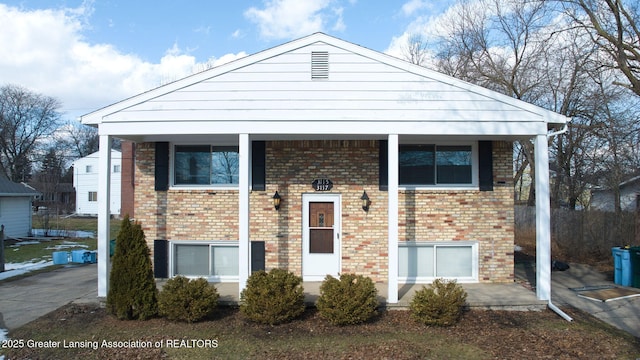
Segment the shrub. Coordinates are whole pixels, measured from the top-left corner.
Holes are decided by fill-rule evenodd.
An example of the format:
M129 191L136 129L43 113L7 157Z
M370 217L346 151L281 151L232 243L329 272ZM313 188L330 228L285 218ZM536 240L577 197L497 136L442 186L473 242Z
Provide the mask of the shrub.
M135 319L144 320L156 315L158 306L157 301L158 293L153 275L149 249L146 243L144 233L139 223L131 223L127 214L121 223L121 227L116 238L116 245L109 283L109 289L106 306L107 311L122 320L131 320Z
M219 296L216 288L205 279L201 278L190 280L183 276L178 276L168 280L160 292L158 299L159 314L171 320L177 321L196 322L209 316L214 312L218 302Z
M423 286L422 289L416 292L410 304L412 315L416 320L427 325L450 326L456 323L460 319L467 295L464 289L455 280L449 281L437 279L428 288Z
M274 325L290 321L301 315L305 310L303 289L302 284L302 278L297 276L290 272L282 269L272 269L270 272L260 271L255 272L248 278L246 287L241 293L241 302L240 309L242 314L251 320L260 323Z
M378 305L377 298L377 290L373 282L370 278L361 275L349 274L341 274L339 280L329 275L325 279L320 288L320 296L316 305L320 315L334 325L341 325L356 324L364 322L376 315L376 309Z

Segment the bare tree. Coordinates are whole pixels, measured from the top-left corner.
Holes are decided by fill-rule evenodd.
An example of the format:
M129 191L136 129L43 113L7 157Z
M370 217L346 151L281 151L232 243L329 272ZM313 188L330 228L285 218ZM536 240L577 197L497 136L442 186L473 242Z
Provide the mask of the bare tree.
M92 127L75 122L70 122L67 127L68 133L65 142L71 153L71 156L75 158L82 158L99 150L99 138L97 128Z
M61 104L54 98L34 93L22 87L15 85L6 85L0 88L0 165L3 175L13 181L27 181L31 173L31 159L41 140L49 136L56 130L61 116L58 110Z
M425 66L427 61L429 58L429 54L428 43L425 37L420 34L416 33L409 36L405 45L401 49L403 57L408 61L416 65Z
M550 12L544 3L509 0L462 1L444 22L448 27L437 44L436 68L440 71L456 77L531 103L538 104L546 92L544 74L545 55L549 46L548 35L540 31L550 22ZM521 141L518 146L525 159L519 164L528 168L533 182L535 181L533 152L533 144L528 141ZM531 205L535 200L534 186L529 188L528 200ZM517 169L517 175L521 176L525 169Z
M581 27L586 29L592 40L600 49L609 56L610 61L604 64L619 70L627 81L618 83L633 91L636 95L640 95L640 28L638 22L640 18L640 4L635 0L559 0L565 7L565 12Z

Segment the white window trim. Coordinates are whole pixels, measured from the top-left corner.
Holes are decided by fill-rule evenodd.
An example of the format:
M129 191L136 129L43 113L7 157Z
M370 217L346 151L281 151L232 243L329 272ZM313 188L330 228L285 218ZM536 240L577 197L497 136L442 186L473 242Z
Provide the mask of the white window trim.
M472 184L446 184L424 185L405 185L399 184L398 190L420 190L418 191L427 190L470 190L479 191L479 164L478 141L462 142L451 141L449 142L423 141L421 142L403 142L399 144L399 147L406 145L435 145L437 150L437 146L471 146L472 156Z
M455 280L459 283L478 283L478 273L479 265L478 256L479 254L478 249L479 245L478 241L433 241L429 242L413 241L407 241L403 242L399 242L398 246L407 248L416 247L454 247L467 246L471 247L472 255L472 276L468 277L460 277L456 278L448 277L440 277L436 276L432 277L422 277L418 276L414 277L398 277L398 281L401 283L410 284L425 284L433 282L436 278L442 278L446 280ZM435 250L434 253L434 275L436 266L435 259Z
M206 246L208 250L209 262L208 268L211 269L211 247L220 247L224 246L229 247L239 247L239 241L235 240L215 241L180 240L173 240L169 242L169 277L172 278L176 276L175 271L174 256L175 258L175 249L176 245L199 245ZM184 276L190 279L204 278L211 282L218 282L222 283L227 282L239 282L239 276L223 276L209 275L207 276Z
M207 145L215 147L218 146L234 146L239 147L238 143L222 142L213 143L201 142L197 142L195 143L170 143L169 166L169 178L170 184L169 189L172 190L239 190L239 184L220 184L198 185L189 184L187 185L175 185L175 147L182 145Z

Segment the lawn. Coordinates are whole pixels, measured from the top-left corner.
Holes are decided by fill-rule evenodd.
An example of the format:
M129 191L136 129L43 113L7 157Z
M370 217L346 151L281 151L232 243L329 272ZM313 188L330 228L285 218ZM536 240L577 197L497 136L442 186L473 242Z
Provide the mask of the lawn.
M4 245L5 264L7 268L23 267L32 264L51 262L53 252L58 251L89 250L97 250L97 239L94 237L97 232L97 218L61 218L50 218L48 222L49 226L47 228L52 230L73 231L82 231L92 233L93 237L48 236L39 236L32 239L24 239L19 241L9 239L5 240ZM120 220L111 220L110 231L111 239L115 238L120 227ZM42 229L45 224L43 219L36 215L33 220L33 226L37 229Z
M72 358L95 359L372 359L503 359L510 358L533 359L547 358L560 359L637 359L640 354L640 340L575 309L564 308L575 320L571 324L550 311L534 312L521 312L473 310L465 313L459 324L447 328L429 327L416 323L406 310L383 311L372 321L362 325L340 327L331 325L322 319L314 309L308 309L301 319L277 326L260 325L247 321L236 308L222 307L211 319L193 324L179 323L157 318L146 321L120 321L105 313L105 309L95 305L75 305L71 304L59 309L10 333L9 339L25 341L21 349L4 350L9 359L67 359ZM46 348L47 344L59 345L56 349Z

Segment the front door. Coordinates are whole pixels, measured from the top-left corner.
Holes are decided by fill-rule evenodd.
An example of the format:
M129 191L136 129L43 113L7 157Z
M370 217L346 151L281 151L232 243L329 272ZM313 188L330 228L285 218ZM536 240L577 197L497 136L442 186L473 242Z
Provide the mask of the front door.
M341 251L340 240L340 229L341 209L340 194L308 194L303 196L303 254L302 265L304 281L323 281L327 274L337 277L340 270L340 255Z

